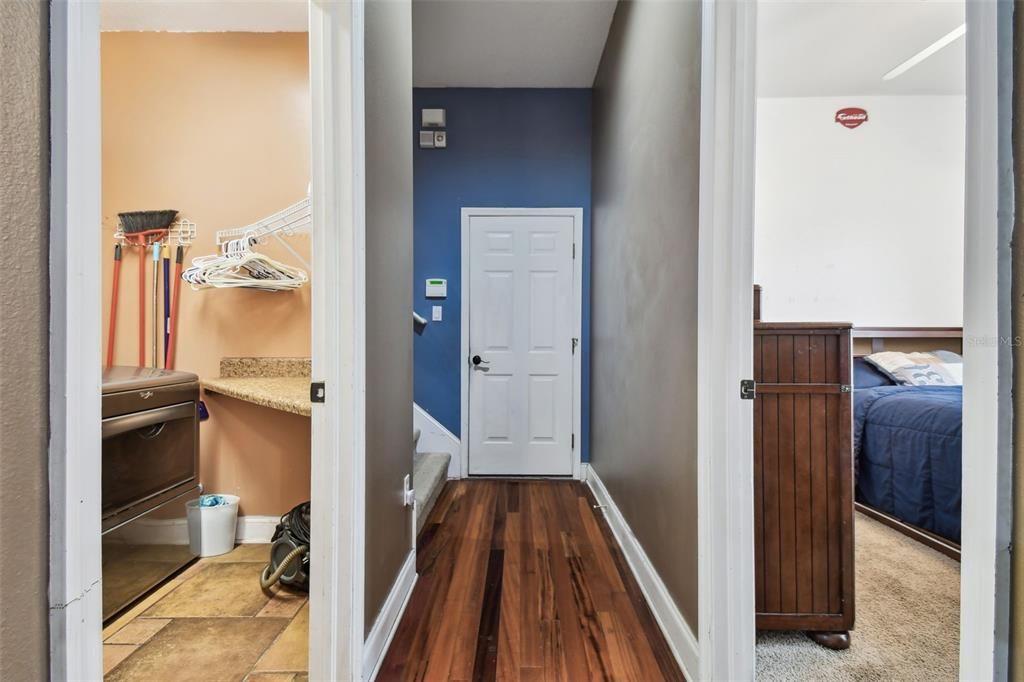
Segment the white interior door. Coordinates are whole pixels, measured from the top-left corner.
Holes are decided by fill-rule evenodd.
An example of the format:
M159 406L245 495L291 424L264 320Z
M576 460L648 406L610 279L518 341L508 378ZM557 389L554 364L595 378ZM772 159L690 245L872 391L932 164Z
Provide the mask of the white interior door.
M574 318L573 264L574 215L511 214L469 215L469 429L469 474L480 475L570 476L573 472L573 340Z

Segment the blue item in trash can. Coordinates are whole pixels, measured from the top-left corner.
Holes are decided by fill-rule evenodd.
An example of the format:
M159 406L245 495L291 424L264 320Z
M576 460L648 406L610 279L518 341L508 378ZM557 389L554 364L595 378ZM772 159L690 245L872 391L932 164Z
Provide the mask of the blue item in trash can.
M213 507L226 505L227 501L222 496L210 494L208 495L201 495L199 499L199 507Z

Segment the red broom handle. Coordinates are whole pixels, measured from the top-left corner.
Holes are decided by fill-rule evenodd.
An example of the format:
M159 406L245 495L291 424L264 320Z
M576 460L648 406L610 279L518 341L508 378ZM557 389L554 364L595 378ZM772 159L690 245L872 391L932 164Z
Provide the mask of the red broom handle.
M146 249L144 244L139 247L139 361L138 366L141 368L146 366L145 357L146 323L145 312L145 301L146 285L145 281L146 261Z
M122 254L122 247L118 243L115 247L111 302L106 360L106 367L110 369L113 365L114 348L115 346L116 322Z

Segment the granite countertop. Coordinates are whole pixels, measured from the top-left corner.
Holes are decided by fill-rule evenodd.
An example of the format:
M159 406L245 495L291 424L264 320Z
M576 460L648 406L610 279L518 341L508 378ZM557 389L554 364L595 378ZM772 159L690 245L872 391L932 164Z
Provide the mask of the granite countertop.
M220 365L221 376L213 379L202 379L204 390L266 407L308 417L311 413L311 402L309 397L310 375L310 358L222 358Z

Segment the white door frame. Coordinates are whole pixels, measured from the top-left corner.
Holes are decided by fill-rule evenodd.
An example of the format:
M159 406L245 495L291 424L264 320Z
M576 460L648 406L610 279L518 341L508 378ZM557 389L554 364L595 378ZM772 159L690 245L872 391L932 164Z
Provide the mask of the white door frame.
M964 378L961 595L960 634L960 676L961 680L1002 679L1008 675L1010 542L1012 518L1012 345L1010 244L1013 231L1013 175L1009 136L1010 122L1012 26L1011 3L982 0L967 0L967 79L964 307ZM1000 82L1008 86L1001 96Z
M365 418L365 358L361 330L364 309L363 76L363 1L312 0L310 7L310 43L313 138L312 194L314 242L335 247L314 249L313 326L313 373L327 385L327 401L314 407L312 422L312 556L310 674L313 679L362 680L363 618ZM101 500L101 285L95 271L101 261L99 234L101 227L100 4L89 0L56 0L51 4L50 345L50 436L49 451L50 549L49 566L50 673L53 681L102 679L101 551L100 536Z
M50 672L52 680L102 679L101 518L101 279L97 275L101 260L101 220L100 27L98 2L51 2L50 69L51 146L50 199L50 381L49 504L50 514L49 569Z
M313 239L321 247L313 249L312 326L312 375L326 384L325 404L314 404L312 419L311 499L312 503L309 668L311 680L364 680L365 462L365 237L364 0L311 0L309 38L312 120L311 198L314 212Z
M574 313L573 336L580 341L573 356L572 421L576 441L572 453L572 477L577 480L583 480L583 469L581 461L582 439L581 415L582 357L582 256L584 252L583 208L498 208L462 207L461 214L461 369L461 406L460 443L461 477L469 478L469 358L470 346L469 335L470 315L469 306L470 284L470 218L493 216L556 216L573 218L573 243L577 245L573 262L573 307Z
M748 680L754 677L754 655L753 422L752 404L739 398L739 381L752 377L752 243L755 111L756 4L754 0L702 0L698 294L697 431L698 453L698 609L700 660L699 680Z
M752 412L749 404L738 399L738 379L751 376L753 129L756 104L754 49L757 35L753 0L703 1L702 71L698 402L701 679L752 679L754 675L754 556L752 534ZM1012 234L1012 177L1007 137L1009 92L1000 102L999 87L1013 81L1008 69L1011 16L1008 2L967 1L967 130L964 346L965 366L964 453L976 453L963 475L964 550L961 571L960 679L1002 679L1007 673L1010 525L1011 521L1012 417L1009 398L1012 367L1010 305L1010 241Z

